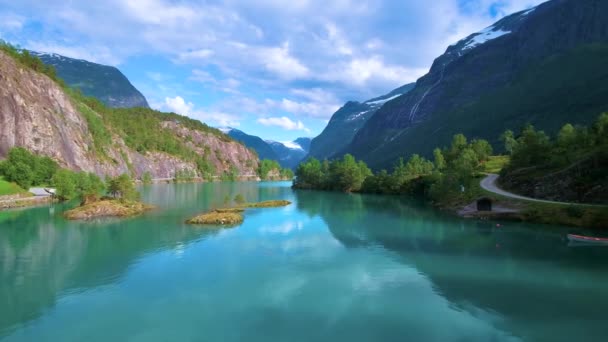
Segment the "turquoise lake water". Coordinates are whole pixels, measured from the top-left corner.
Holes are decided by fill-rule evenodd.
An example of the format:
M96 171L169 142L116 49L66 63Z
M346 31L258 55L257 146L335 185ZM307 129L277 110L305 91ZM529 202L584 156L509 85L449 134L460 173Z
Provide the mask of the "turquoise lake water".
M608 247L568 247L565 236L569 228L516 223L460 220L404 198L292 191L289 183L215 183L205 184L156 185L142 188L143 199L160 209L135 219L69 222L60 217L66 205L0 212L0 341L608 341ZM244 223L236 228L217 230L185 225L183 220L222 203L226 195L233 197L240 192L250 201L281 199L293 201L289 207L246 211Z

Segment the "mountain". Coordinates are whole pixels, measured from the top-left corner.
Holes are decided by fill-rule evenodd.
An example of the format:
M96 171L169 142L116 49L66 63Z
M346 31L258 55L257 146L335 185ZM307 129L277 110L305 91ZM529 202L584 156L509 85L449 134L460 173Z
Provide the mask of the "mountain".
M58 76L65 81L69 87L80 89L84 95L94 97L110 107L114 108L149 107L145 98L116 67L108 66L94 63L83 60L70 58L56 54L51 54L35 52L30 52L34 55L38 56L45 64L53 66L56 70Z
M310 146L311 138L299 138L291 142L285 142L267 141L268 143L279 158L278 161L281 166L285 168L295 169L298 165L308 154Z
M284 168L295 169L301 160L305 158L308 153L310 145L310 138L299 138L292 142L283 143L270 140L264 140L259 137L251 135L237 129L228 127L219 129L232 138L242 143L246 146L256 151L260 159L268 159L277 161Z
M265 141L259 137L247 134L237 129L231 128L221 128L222 131L231 137L235 140L241 142L246 146L256 151L260 159L280 160L278 156L270 145Z
M205 177L218 176L228 173L238 176L257 178L258 157L244 146L219 131L198 121L174 114L161 113L147 108L111 109L74 91L66 90L47 75L34 71L18 51L3 45L0 54L0 159L5 157L12 147L23 147L37 154L51 157L63 167L95 173L101 176L128 173L139 178L147 171L155 178L173 178L178 171L189 171Z
M455 133L464 133L467 137L488 139L494 146L499 147L498 136L506 129L517 131L527 122L552 134L567 121L573 124L589 124L602 112L608 110L608 37L608 0L552 0L531 9L507 16L481 32L475 33L448 47L445 53L435 60L428 74L420 78L411 91L384 104L365 124L341 153L350 153L364 160L375 169L391 167L398 157L418 153L429 156L434 147L447 145Z
M327 159L342 151L352 140L355 135L383 104L397 97L410 91L414 86L413 82L400 87L385 95L368 100L362 103L353 101L348 102L335 113L332 116L328 124L321 134L312 140L309 155L318 159Z

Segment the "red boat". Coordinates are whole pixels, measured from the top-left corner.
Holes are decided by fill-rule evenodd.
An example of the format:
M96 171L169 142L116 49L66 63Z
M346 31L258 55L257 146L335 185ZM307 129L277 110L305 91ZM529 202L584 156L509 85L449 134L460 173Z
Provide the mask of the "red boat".
M582 243L592 244L603 245L608 245L608 238L603 238L586 236L573 234L568 234L567 236L569 241L573 242Z

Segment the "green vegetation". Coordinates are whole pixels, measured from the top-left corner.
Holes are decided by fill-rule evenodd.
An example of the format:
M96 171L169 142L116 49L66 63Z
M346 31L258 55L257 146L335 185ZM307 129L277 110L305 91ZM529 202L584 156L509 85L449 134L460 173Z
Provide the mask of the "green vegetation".
M83 203L98 201L106 187L102 180L96 175L92 173L79 172L75 172L65 169L61 169L53 176L52 183L56 189L55 195L62 200L70 200L76 198L81 198Z
M246 201L243 195L241 194L237 194L234 199L234 202L239 205L241 205L246 202Z
M45 65L38 57L30 54L29 51L20 49L1 40L0 41L0 51L4 52L10 56L16 61L23 66L27 68L46 75L54 81L62 86L65 86L65 83L57 76L56 71L54 67L49 65Z
M142 183L146 185L152 184L153 181L151 173L148 171L147 171L143 173L142 179Z
M278 162L274 160L264 159L260 161L260 163L257 172L260 179L265 180L274 180L278 178L285 180L293 179L294 176L293 171L287 168L282 168Z
M242 223L244 219L242 214L246 208L265 208L286 206L291 204L291 202L283 200L275 200L252 203L245 203L245 198L240 194L236 194L234 201L239 206L235 208L225 208L215 209L209 212L199 215L187 220L186 223L189 224L224 226L234 226Z
M153 209L155 207L134 201L126 201L106 199L95 202L89 203L71 210L65 212L64 215L67 219L74 220L83 220L104 217L130 217L138 215Z
M489 156L487 160L483 165L483 167L482 172L489 173L500 173L502 169L506 167L509 163L510 161L510 157L508 156L503 155L499 155L497 156Z
M185 168L186 169L177 170L175 171L174 182L178 183L181 182L192 182L197 176L196 172L193 170Z
M107 185L107 191L114 199L118 199L122 202L126 202L135 201L139 200L140 195L135 188L134 182L128 174L123 174L115 178L111 178L106 181Z
M213 225L234 226L239 224L243 222L243 216L240 212L226 211L220 211L216 210L211 212L196 216L186 221L187 224L208 225Z
M354 157L347 155L341 160L320 162L313 158L300 165L296 171L296 179L294 183L294 188L385 194L420 194L438 203L446 201L460 201L465 198L469 198L478 184L476 177L492 153L492 148L486 140L474 140L469 143L464 135L458 134L453 137L452 145L448 148L434 150L434 162L415 154L406 162L402 159L398 160L390 174L386 169L373 174L363 161L356 161Z
M147 108L140 107L134 108L110 108L95 98L84 96L80 90L70 88L57 76L54 67L45 65L37 56L31 55L28 51L20 49L0 41L0 50L6 53L23 66L30 69L48 76L64 89L71 99L74 105L86 120L94 142L93 150L98 157L109 158L106 149L112 145L112 135L117 134L124 140L127 146L141 153L152 151L163 152L187 160L195 162L201 176L210 180L216 171L213 165L208 159L208 154L201 156L193 149L185 139L181 139L172 131L161 127L167 123L172 122L189 129L213 135L223 141L228 142L235 141L220 131L196 120L173 113L164 113ZM23 185L27 185L27 179L31 176L26 173L23 177ZM22 165L16 165L16 172L24 169Z
M314 157L299 165L296 171L296 178L294 182L294 187L301 189L314 189L353 192L360 191L364 181L368 177L372 175L371 171L363 161L357 162L353 156L347 154L341 160L337 160L330 162L326 160L322 163Z
M601 114L594 124L590 127L565 124L553 138L541 131L537 131L533 126L528 125L523 128L520 135L508 142L511 146L511 160L507 167L501 172L501 184L517 192L538 197L556 199L562 201L586 203L608 203L608 113ZM510 134L506 132L503 136Z
M229 169L230 170L224 171L224 172L221 177L221 181L226 181L233 182L237 180L238 180L239 174L239 170L233 165L231 165Z
M286 206L291 204L291 202L286 200L270 200L268 201L257 202L251 203L244 203L240 205L240 207L245 208L262 208L279 207Z
M597 44L577 47L562 54L557 54L531 64L524 70L513 76L506 86L484 95L477 101L455 108L446 104L437 103L438 111L431 114L413 130L409 130L384 147L372 153L371 151L382 143L387 136L379 135L365 144L370 147L368 154L359 154L374 167L389 167L398 157L418 153L425 156L430 156L434 146L447 145L455 132L460 132L466 135L485 138L495 147L500 146L499 136L505 129L518 130L529 122L550 134L556 134L562 125L567 122L585 125L591 124L598 114L608 110L606 95L608 91L608 68L604 68L608 55L608 44ZM444 99L467 97L466 88L459 85L472 79L470 74L457 74L451 83L451 87L445 89ZM399 110L399 104L394 101L386 103L384 110ZM494 65L499 65L499 62L484 65L484 73L495 73ZM399 131L390 131L391 136L398 135Z
M0 162L0 173L6 181L15 183L22 188L27 189L34 185L45 185L50 183L52 177L58 169L57 163L47 157L38 156L21 147L15 147L10 150L6 160Z
M11 195L26 193L26 190L25 190L16 184L11 182L5 181L2 176L1 178L0 176L0 196Z

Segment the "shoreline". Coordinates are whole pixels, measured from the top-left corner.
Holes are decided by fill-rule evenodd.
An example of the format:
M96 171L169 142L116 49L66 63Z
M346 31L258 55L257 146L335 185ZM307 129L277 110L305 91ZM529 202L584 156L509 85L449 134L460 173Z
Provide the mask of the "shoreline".
M50 196L29 196L25 197L20 197L8 199L0 199L0 211L19 208L25 208L39 206L39 205L52 203L55 200Z

